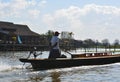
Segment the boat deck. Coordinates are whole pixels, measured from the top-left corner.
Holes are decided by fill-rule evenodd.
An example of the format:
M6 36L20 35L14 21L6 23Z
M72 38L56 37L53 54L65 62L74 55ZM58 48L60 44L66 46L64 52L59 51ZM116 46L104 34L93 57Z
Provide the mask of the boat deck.
M31 59L22 58L22 61L20 62L29 62L29 60L33 60L31 61L38 60L68 60L81 59L90 59L103 58L109 58L113 57L111 58L116 57L120 57L120 54L115 54L117 55L111 55L99 56L89 56L81 57L69 58L58 58L54 59L42 58L29 58Z

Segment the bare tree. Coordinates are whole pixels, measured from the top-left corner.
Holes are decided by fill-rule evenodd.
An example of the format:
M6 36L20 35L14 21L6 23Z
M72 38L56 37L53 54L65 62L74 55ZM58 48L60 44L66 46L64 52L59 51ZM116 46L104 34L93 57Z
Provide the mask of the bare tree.
M103 41L102 39L102 43L105 48L105 51L106 53L108 46L110 50L110 44L108 39L104 39Z
M116 50L116 48L119 44L119 40L117 38L114 42L114 53Z

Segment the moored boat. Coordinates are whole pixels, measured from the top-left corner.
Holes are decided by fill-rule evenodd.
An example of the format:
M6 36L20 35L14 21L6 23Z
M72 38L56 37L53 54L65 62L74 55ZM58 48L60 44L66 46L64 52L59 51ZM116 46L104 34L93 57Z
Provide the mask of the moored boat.
M113 55L109 53L110 54L106 53L87 53L85 54L74 54L73 53L72 58L64 58L48 59L33 59L35 58L31 59L33 58L29 59L25 58L21 58L20 61L26 63L31 63L33 69L38 70L43 70L50 69L61 68L74 67L79 66L94 65L98 65L109 64L113 63L120 62L120 54Z

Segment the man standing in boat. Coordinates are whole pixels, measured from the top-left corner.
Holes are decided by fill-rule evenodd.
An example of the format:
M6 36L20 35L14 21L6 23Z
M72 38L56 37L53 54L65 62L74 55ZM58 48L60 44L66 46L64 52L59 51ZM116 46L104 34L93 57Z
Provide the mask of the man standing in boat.
M58 37L60 33L57 31L54 33L54 35L51 40L50 43L50 53L48 58L59 58L61 54L60 51L59 42L59 38Z

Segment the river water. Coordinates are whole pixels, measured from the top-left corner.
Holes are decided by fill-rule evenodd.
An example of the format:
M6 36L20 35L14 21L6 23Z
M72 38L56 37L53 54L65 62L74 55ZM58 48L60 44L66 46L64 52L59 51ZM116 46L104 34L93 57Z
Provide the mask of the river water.
M0 52L0 82L120 82L120 63L116 63L107 65L101 65L87 66L75 67L67 68L55 69L47 70L37 71L33 71L30 64L25 64L23 67L23 62L22 64L19 60L19 58L26 58L28 56L29 52ZM43 52L43 55L38 56L41 58L47 58L48 56L48 52ZM69 53L67 56L69 57Z

